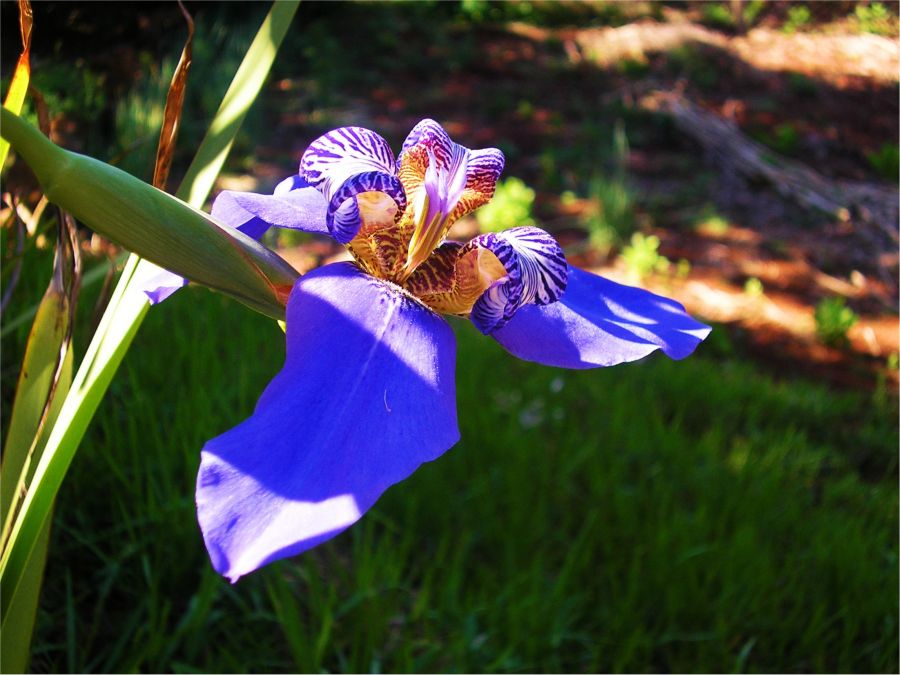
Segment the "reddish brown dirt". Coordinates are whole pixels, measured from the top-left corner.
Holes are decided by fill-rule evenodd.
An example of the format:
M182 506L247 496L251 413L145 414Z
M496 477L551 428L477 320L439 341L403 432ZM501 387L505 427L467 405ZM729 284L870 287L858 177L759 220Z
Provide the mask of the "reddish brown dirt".
M481 43L483 68L462 72L429 91L427 108L405 96L414 82L392 81L371 92L371 100L359 104L385 136L401 138L412 123L438 109L449 131L474 146L496 143L497 138L511 139L525 158L511 169L526 179L535 170L536 156L547 143L576 144L581 141L571 126L553 122L572 102L574 86L597 104L628 104L648 88L677 89L694 102L731 119L750 136L791 124L798 134L795 146L784 150L829 178L879 182L865 155L898 140L897 68L899 49L896 40L866 36L790 36L764 29L736 38L688 24L677 30L629 26L617 29L551 31L520 26L492 31ZM656 137L645 147L633 147L628 166L642 195L667 197L689 188L700 170L714 173L705 193L673 204L689 210L711 201L728 220L722 232L687 227L671 214L657 215L651 231L662 239L660 253L673 261L686 260L692 265L688 277L658 276L640 281L641 285L676 298L701 317L723 325L747 351L778 374L799 373L842 386L868 388L884 377L896 387L898 373L885 365L889 356L899 351L896 239L874 236L860 222L836 220L803 211L769 186L749 185L705 163L690 140ZM603 259L585 248L576 210L560 209L558 198L539 196L537 208L547 229L556 229L574 262L621 281L633 283L620 261ZM819 300L836 295L844 297L861 319L849 332L849 346L840 349L826 346L816 337L814 309ZM537 104L529 117L506 113L489 119L469 105L481 92L527 87ZM622 73L597 35L620 33L639 31L645 42L632 57L644 60L647 70L636 80ZM288 253L303 268L341 252L318 244ZM673 67L672 50L687 44L697 56ZM761 282L765 293L755 298L744 291L744 283L753 277ZM546 76L560 60L567 61L576 75ZM311 140L285 130L300 151ZM293 123L306 125L312 120L295 118ZM605 52L608 64L596 56Z

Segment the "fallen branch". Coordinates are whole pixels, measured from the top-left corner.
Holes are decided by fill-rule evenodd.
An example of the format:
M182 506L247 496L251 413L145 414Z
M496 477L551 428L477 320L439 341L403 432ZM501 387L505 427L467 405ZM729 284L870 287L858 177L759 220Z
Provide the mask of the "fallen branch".
M770 184L784 197L802 205L831 215L840 220L871 225L895 247L900 240L898 232L898 200L900 194L896 188L866 182L842 181L828 178L801 163L784 158L743 134L734 123L695 105L677 93L667 92L656 92L639 99L638 104L643 110L660 111L671 114L677 128L700 144L714 162L752 181L763 181Z

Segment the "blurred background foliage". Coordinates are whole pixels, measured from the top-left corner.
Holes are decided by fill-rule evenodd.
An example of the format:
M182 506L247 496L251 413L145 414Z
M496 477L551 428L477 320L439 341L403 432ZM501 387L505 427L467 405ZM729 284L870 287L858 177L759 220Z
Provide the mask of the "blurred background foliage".
M396 148L417 119L434 116L468 147L500 146L509 160L495 199L454 235L534 224L556 233L572 262L675 297L716 328L695 357L674 364L659 356L609 371L574 373L518 362L458 322L461 444L388 493L359 526L303 557L275 564L232 587L211 572L195 520L192 487L202 443L245 417L284 357L278 326L223 298L193 287L152 312L105 399L59 499L32 666L37 672L458 671L897 671L897 222L881 225L874 210L852 204L839 216L808 205L783 181L747 174L739 153L709 151L689 120L651 104L660 91L731 123L730 148L761 148L813 170L824 186L863 186L890 197L898 178L897 3L482 1L404 3L304 3L262 96L242 129L218 187L265 191L293 171L306 144L333 126L356 124L376 129ZM149 179L167 86L186 32L174 4L46 3L34 4L33 82L49 104L56 140ZM176 184L267 7L257 3L186 3L198 26L172 185ZM29 323L20 319L42 294L51 269L51 211L23 235L3 227L2 408L4 429ZM82 230L86 265L98 271L82 293L75 344L82 351L108 292L103 276L117 248ZM302 270L331 259L340 251L308 235L273 233L268 242ZM17 56L15 3L2 3L4 85ZM26 172L13 165L2 190L23 192L26 212L36 200ZM840 56L850 43L864 54L858 65Z

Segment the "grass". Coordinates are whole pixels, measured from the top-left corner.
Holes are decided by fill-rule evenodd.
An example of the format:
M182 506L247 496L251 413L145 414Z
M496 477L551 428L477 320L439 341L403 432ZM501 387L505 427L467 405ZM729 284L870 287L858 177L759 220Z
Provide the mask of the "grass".
M611 370L569 372L517 361L466 325L459 324L458 395L463 440L456 448L389 491L358 526L305 556L277 563L231 586L211 572L195 520L192 493L200 446L207 439L244 419L283 358L283 338L275 324L205 290L188 289L151 313L101 407L59 498L32 669L40 672L455 671L895 671L897 667L897 559L896 418L893 406L799 381L776 382L747 363L731 357L723 331L695 357L676 363L659 356Z
M274 324L206 290L188 289L150 314L98 414L59 498L32 667L36 672L525 671L897 671L897 420L894 394L841 393L784 375L777 381L746 360L718 329L695 357L675 364L660 356L614 369L575 373L520 362L460 323L458 398L463 441L390 492L356 527L307 555L273 565L230 586L211 570L196 523L192 496L201 445L246 417L283 358L283 335ZM369 98L372 87L418 67L437 83L479 62L472 36L424 23L427 49L406 47L431 5L402 7L395 30L372 30L372 6L311 4L278 77L310 76L309 110ZM558 74L579 95L550 110L546 151L523 149L541 161L526 178L538 190L582 189L586 177L612 163L616 109L599 118L582 70ZM651 149L672 135L671 121L629 114L629 138ZM3 410L7 414L26 326L3 343ZM495 87L470 104L527 116L520 88ZM675 68L709 88L719 76L695 53L671 55ZM44 286L28 259L16 298L39 298ZM619 183L621 221L630 235L632 196ZM86 340L95 287L83 294L80 339ZM557 142L554 134L572 120L581 124L572 142ZM337 16L353 39L339 39L328 29ZM712 214L702 228L721 231L729 224ZM676 206L708 200L702 195L677 195ZM415 57L399 59L400 45ZM194 82L210 79L195 69ZM442 4L443 14L462 11Z

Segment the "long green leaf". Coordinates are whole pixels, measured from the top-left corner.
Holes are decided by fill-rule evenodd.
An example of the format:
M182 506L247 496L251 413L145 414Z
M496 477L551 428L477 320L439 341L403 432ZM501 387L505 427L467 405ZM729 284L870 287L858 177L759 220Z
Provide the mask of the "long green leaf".
M29 336L16 390L0 471L0 504L3 524L10 517L16 491L25 487L36 458L40 457L47 440L48 430L52 428L71 384L73 369L73 352L66 344L71 316L66 291L54 280L43 297ZM29 650L46 558L50 527L48 519L38 537L36 545L27 563L22 582L9 600L9 608L3 612L0 628L0 673L24 672L28 664ZM49 410L44 412L52 393ZM63 264L58 257L57 264Z
M27 668L31 642L47 555L51 522L49 518L45 522L26 565L22 580L10 599L8 608L4 610L0 627L0 673L15 673L24 672ZM70 348L66 353L47 423L51 426L58 415L60 406L66 395L72 380L73 362L73 353ZM39 449L44 445L39 440Z
M32 475L34 466L42 454L48 435L59 413L72 381L73 363L71 336L79 269L74 235L66 216L60 212L59 235L52 279L43 297L27 343L16 391L0 472L0 510L5 538ZM0 672L23 672L27 664L32 631L34 625L49 540L50 520L44 525L26 566L21 583L14 591L0 622Z
M7 600L21 583L25 567L45 526L55 497L89 422L150 306L135 282L141 279L137 256L131 256L93 340L77 373L46 447L0 563L0 610L4 613L9 609ZM197 206L203 203L250 105L259 93L298 6L300 0L275 2L256 36L178 193L187 196L190 204ZM220 116L235 116L229 121L220 121ZM194 187L198 183L209 186L205 190Z
M33 22L33 12L28 0L19 0L19 18L20 30L23 48L12 76L8 93L2 106L16 114L20 114L31 79L30 56L30 51ZM4 166L10 145L4 140L0 138L0 167Z
M65 296L61 289L51 284L41 302L29 335L16 389L0 470L0 513L2 521L6 522L21 473L25 468L28 452L35 438L57 368L57 363L67 331L68 309ZM46 429L52 428L52 424L45 424ZM58 399L62 401L65 391Z

